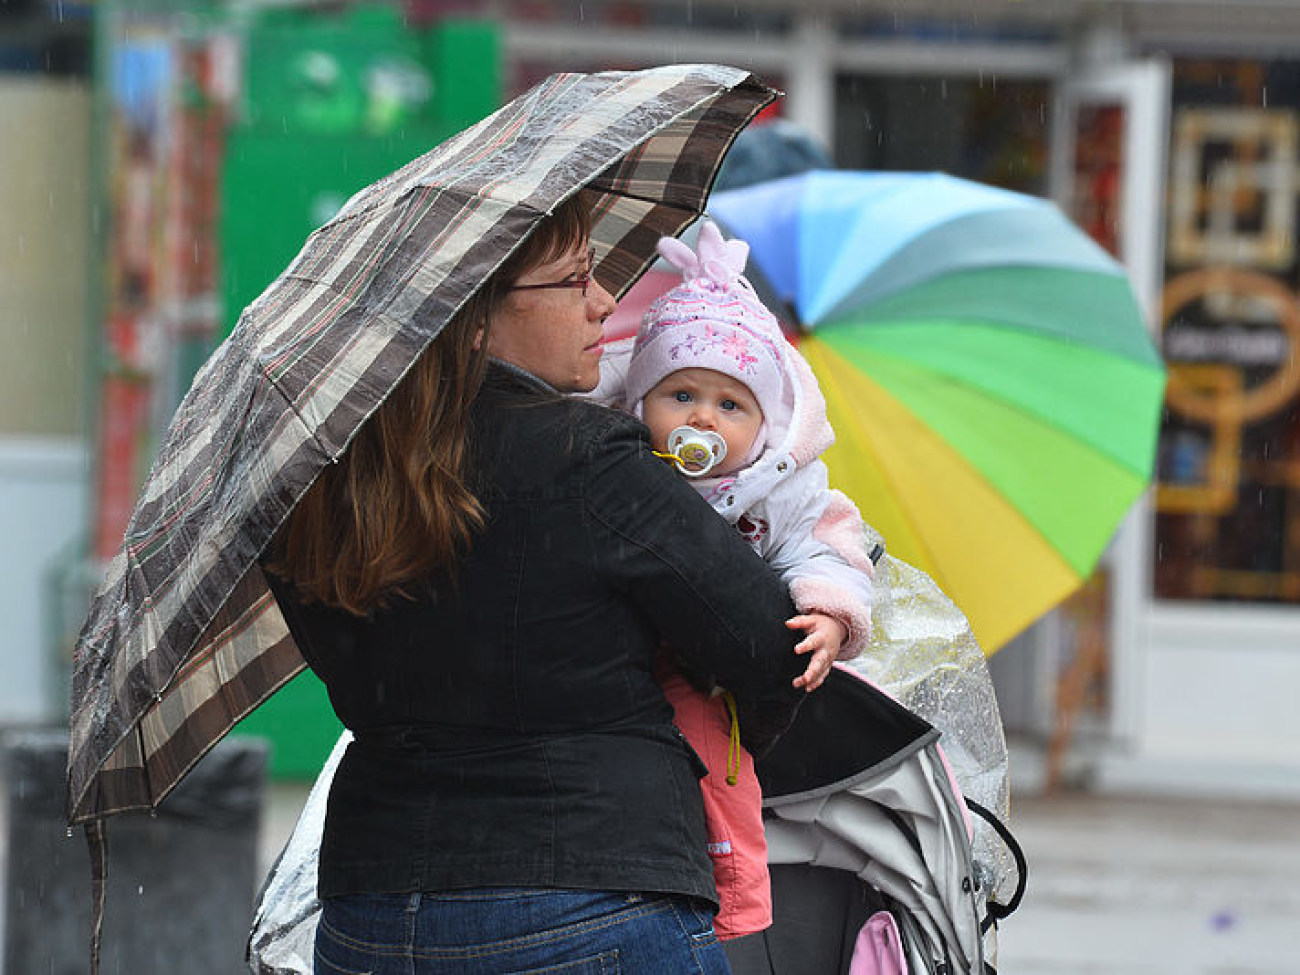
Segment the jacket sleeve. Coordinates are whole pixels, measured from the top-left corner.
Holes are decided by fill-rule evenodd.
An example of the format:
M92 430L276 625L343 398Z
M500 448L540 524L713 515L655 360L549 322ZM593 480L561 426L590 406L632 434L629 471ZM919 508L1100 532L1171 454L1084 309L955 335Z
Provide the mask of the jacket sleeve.
M766 557L787 584L800 613L818 612L844 623L848 634L838 658L853 659L865 649L870 635L873 594L873 566L870 559L862 520L853 502L840 492L828 487L824 464L819 460L798 471L795 477L780 486L789 496L768 507L786 518L775 517Z
M790 597L779 577L700 496L664 463L652 455L644 426L629 418L618 417L592 447L584 487L584 499L594 533L594 555L604 575L653 621L665 640L696 675L727 687L736 698L742 740L751 753L761 755L788 726L804 694L791 684L804 667L804 660L792 651L800 636L783 624L794 613Z

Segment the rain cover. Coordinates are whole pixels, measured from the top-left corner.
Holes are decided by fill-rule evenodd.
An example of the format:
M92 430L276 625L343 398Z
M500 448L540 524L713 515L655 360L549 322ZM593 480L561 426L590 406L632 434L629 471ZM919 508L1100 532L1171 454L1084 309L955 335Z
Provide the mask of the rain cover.
M872 634L866 651L847 665L941 731L940 745L966 798L973 799L1005 822L1009 816L1008 755L996 696L984 654L964 614L923 571L885 553L876 567ZM1013 857L989 825L973 816L973 856L982 887L1003 903L1011 897L1018 877ZM870 528L867 533L883 546L884 540Z
M320 907L316 894L319 851L329 790L339 763L352 737L346 730L340 737L312 788L292 835L274 865L260 894L247 947L249 970L257 975L312 975L314 942Z

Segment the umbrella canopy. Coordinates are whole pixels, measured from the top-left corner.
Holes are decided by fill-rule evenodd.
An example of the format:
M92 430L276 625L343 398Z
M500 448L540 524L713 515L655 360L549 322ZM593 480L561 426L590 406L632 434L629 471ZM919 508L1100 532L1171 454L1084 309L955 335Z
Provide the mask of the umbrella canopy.
M355 434L445 324L546 213L582 187L592 190L597 277L618 295L650 264L658 236L678 233L697 217L722 159L737 134L775 94L744 71L711 65L682 65L645 71L555 75L489 117L353 197L333 220L312 235L290 267L245 311L232 335L205 364L172 421L118 553L91 608L76 649L69 759L69 818L74 823L157 804L196 761L239 720L304 667L256 560L318 473L341 455Z
M796 319L801 348L822 385L838 440L825 457L835 485L851 496L888 542L890 552L928 573L964 611L986 652L992 652L1075 589L1091 573L1122 517L1150 480L1165 374L1123 269L1049 202L939 174L818 171L714 195L709 212L751 246L751 269Z

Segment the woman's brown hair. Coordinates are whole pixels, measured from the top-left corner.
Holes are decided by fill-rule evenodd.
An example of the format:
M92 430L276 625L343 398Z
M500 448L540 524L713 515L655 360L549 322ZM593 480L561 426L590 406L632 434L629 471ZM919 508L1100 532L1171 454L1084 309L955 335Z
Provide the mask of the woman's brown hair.
M443 569L448 574L485 524L485 510L466 483L469 414L486 369L489 328L494 312L509 287L530 269L555 260L590 238L590 208L580 193L555 209L454 316L362 428L338 463L329 466L301 499L274 541L267 569L289 580L304 597L360 616L387 605L394 595L407 596L410 583Z

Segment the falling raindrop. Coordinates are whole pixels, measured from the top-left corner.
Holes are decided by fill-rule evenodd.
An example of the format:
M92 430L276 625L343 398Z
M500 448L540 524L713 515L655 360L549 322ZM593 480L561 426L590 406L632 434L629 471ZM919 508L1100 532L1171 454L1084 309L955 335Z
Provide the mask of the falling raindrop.
M74 836L74 831L73 827L69 826L66 829L66 837L71 840Z
M137 886L137 896L143 896L143 884Z
M1267 90L1267 86L1262 86L1261 91L1261 107L1266 108L1268 107Z

